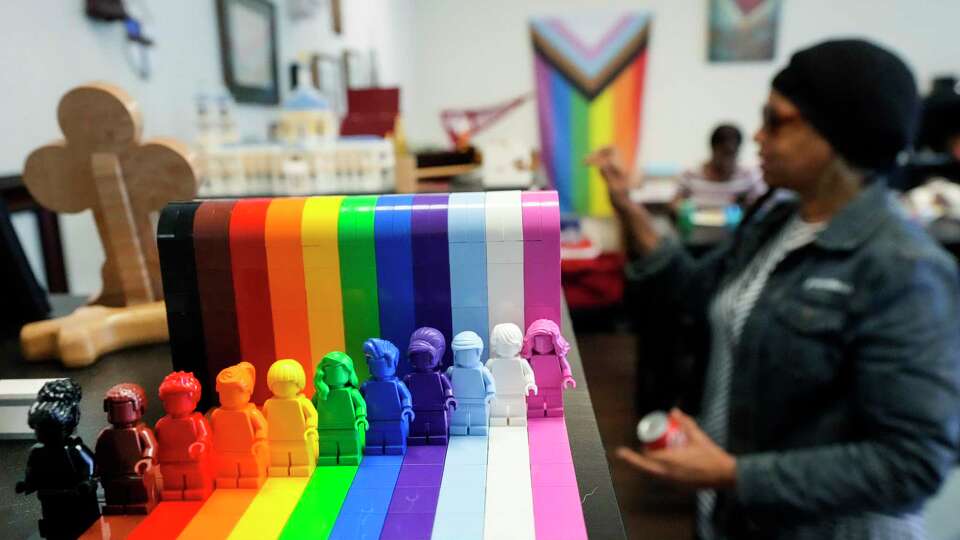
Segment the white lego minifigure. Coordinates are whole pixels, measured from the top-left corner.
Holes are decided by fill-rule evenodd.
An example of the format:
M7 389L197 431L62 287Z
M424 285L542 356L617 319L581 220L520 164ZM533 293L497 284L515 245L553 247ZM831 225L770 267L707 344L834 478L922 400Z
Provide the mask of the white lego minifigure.
M491 403L490 425L526 426L527 422L527 410L526 397L531 391L536 395L538 391L533 370L527 360L519 356L523 340L523 334L520 328L512 323L496 324L491 333L490 340L491 354L486 366L492 373L496 386L497 392Z

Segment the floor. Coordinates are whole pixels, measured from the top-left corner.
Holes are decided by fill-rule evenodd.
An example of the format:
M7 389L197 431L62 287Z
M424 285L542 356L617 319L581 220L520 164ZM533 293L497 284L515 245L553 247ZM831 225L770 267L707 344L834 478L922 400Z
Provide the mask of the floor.
M633 445L636 440L635 430L638 419L634 410L634 380L636 347L633 335L627 332L577 332L579 347L604 446L611 452L619 445ZM678 492L665 486L653 484L611 456L611 466L615 490L620 504L624 524L630 539L687 540L693 538L693 508L691 494Z

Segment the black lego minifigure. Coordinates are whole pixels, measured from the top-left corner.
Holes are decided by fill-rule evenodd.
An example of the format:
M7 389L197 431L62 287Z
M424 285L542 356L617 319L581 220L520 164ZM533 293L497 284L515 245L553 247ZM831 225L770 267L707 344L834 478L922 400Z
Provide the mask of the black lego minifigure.
M85 532L100 516L97 494L97 484L93 477L94 456L79 437L73 436L80 417L81 387L71 379L61 379L45 383L28 413L28 424L35 432L38 442L30 451L24 480L16 483L16 492L29 494L36 491L42 507L42 517L39 523L40 536L51 539L75 539Z

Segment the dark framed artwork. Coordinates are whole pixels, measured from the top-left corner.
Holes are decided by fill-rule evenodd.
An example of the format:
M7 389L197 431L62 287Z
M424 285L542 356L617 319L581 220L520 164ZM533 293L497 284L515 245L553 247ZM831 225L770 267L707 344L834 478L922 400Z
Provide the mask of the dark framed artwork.
M274 3L267 0L217 0L218 21L222 62L225 83L238 103L279 104L276 22Z

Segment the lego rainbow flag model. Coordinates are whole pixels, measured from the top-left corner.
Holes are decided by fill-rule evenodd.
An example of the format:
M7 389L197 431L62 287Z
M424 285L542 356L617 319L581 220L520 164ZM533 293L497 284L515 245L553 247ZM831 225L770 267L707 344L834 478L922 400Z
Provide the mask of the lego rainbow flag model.
M156 425L161 469L185 480L176 492L164 480L159 503L145 518L135 520L129 538L381 538L386 539L587 538L562 407L562 389L575 385L565 358L569 346L560 334L559 204L556 192L494 192L441 195L328 197L196 201L170 204L159 217L158 238L175 370L160 392L169 417L194 420L192 434L213 432L209 438L173 438L170 423ZM205 451L214 457L208 469L168 462L178 446L199 464ZM213 488L209 496L188 484L197 473ZM93 539L115 523L105 517L86 533ZM191 411L196 404L218 406L204 418Z
M608 145L616 145L628 169L634 166L641 122L641 105L646 69L650 16L642 13L616 14L589 12L575 15L536 18L531 21L530 28L535 56L535 72L542 157L549 178L559 195L561 212L586 216L611 216L612 210L603 180L596 169L590 169L583 164L583 158L592 151Z

